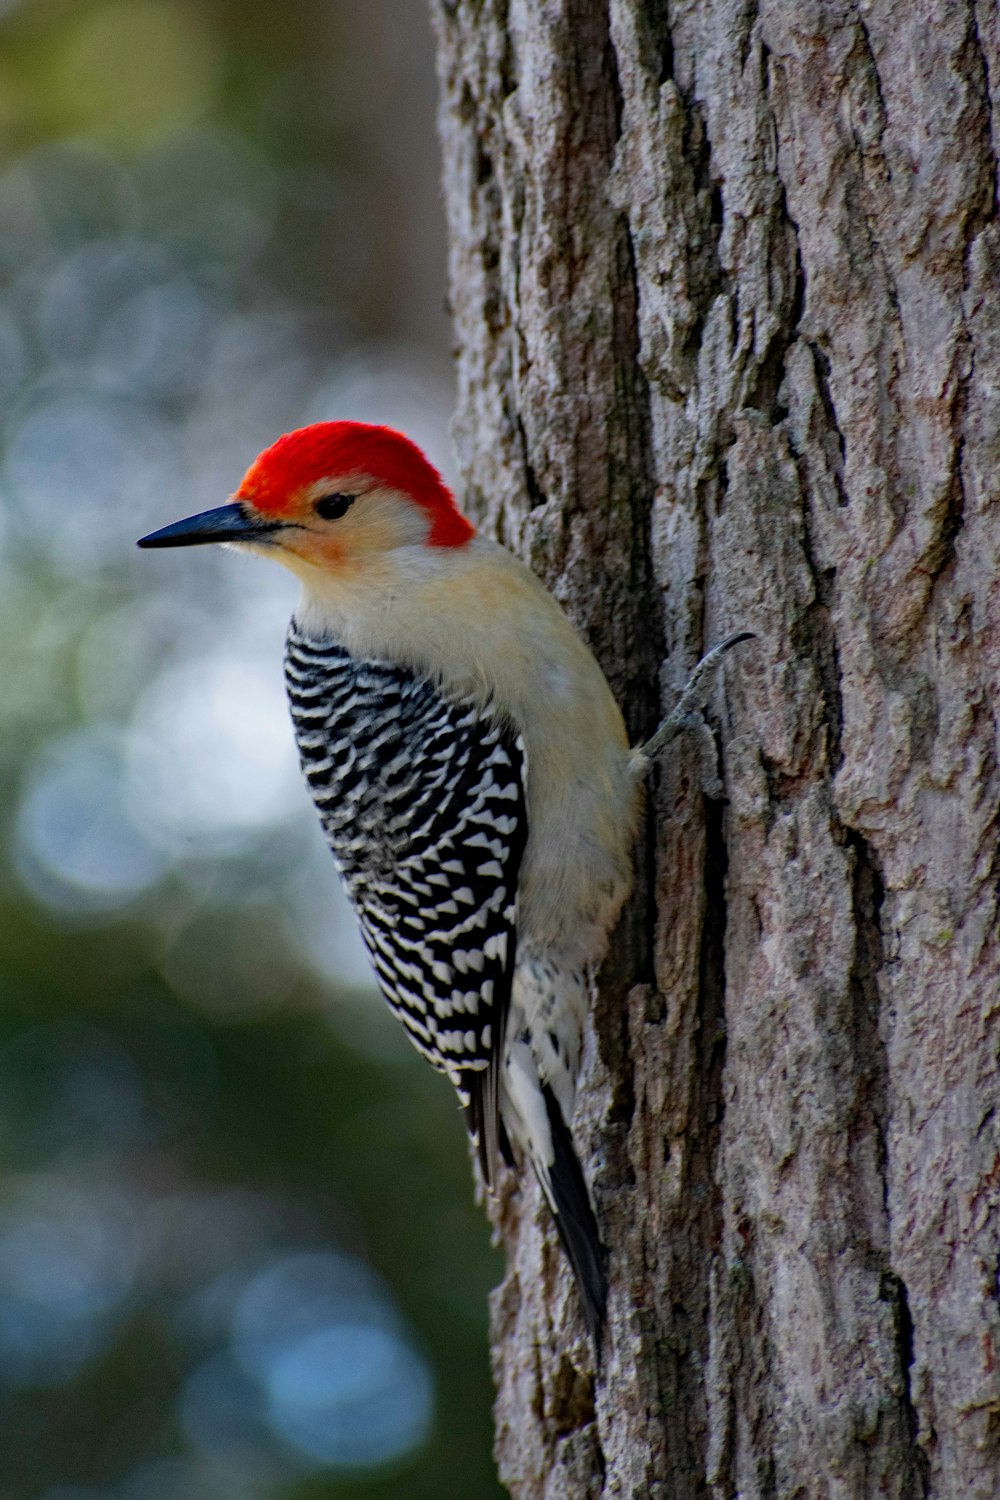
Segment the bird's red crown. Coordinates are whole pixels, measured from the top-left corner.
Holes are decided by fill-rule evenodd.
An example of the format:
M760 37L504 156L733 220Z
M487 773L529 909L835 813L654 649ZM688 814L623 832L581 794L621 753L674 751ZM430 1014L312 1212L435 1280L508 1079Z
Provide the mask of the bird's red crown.
M459 546L471 540L476 530L459 509L450 490L419 448L403 434L388 427L347 421L315 423L284 435L255 459L237 491L237 498L251 502L262 514L278 517L292 513L304 491L321 479L371 479L389 489L408 495L430 518L429 546Z

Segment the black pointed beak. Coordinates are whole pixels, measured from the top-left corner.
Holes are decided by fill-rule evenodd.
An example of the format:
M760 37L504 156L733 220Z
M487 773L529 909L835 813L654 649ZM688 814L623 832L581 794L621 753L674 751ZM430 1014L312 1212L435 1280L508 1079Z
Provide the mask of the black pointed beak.
M246 542L261 541L282 528L283 523L267 521L252 514L243 505L236 503L206 511L173 523L141 538L137 544L141 549L242 541Z

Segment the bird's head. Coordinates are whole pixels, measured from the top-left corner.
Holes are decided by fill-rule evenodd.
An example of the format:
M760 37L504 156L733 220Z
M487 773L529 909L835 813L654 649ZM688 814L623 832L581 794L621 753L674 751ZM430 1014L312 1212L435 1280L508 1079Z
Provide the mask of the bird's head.
M305 576L314 570L343 575L362 573L401 548L460 548L476 534L437 471L406 436L387 427L344 421L315 424L284 435L256 458L228 505L180 520L139 540L140 547L164 547L219 542L237 544L270 554Z

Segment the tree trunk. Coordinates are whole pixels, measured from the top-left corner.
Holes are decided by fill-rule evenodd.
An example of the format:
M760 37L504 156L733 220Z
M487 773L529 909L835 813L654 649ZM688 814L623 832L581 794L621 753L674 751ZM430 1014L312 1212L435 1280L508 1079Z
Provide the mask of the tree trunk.
M691 747L676 742L652 787L637 890L600 981L574 1128L610 1249L611 1303L605 1358L596 1381L569 1277L533 1184L509 1185L495 1209L510 1268L493 1306L498 1466L515 1497L924 1497L993 1500L1000 1494L1000 1157L997 1140L1000 955L996 696L1000 670L1000 295L994 144L1000 83L1000 20L980 0L435 0L459 381L456 439L469 505L545 578L595 647L637 739L651 731L703 650L733 629L755 630L714 697L728 805L704 801Z

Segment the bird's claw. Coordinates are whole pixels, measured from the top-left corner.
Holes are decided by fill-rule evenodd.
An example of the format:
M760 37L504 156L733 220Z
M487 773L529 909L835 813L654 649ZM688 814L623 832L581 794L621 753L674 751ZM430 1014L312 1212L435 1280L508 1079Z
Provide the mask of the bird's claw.
M723 784L720 777L715 739L700 706L699 695L730 650L741 643L755 638L752 632L742 631L730 635L708 652L697 664L672 711L642 748L642 754L648 761L657 757L671 740L681 733L690 733L694 739L699 764L701 788L705 796L714 801L725 801Z

